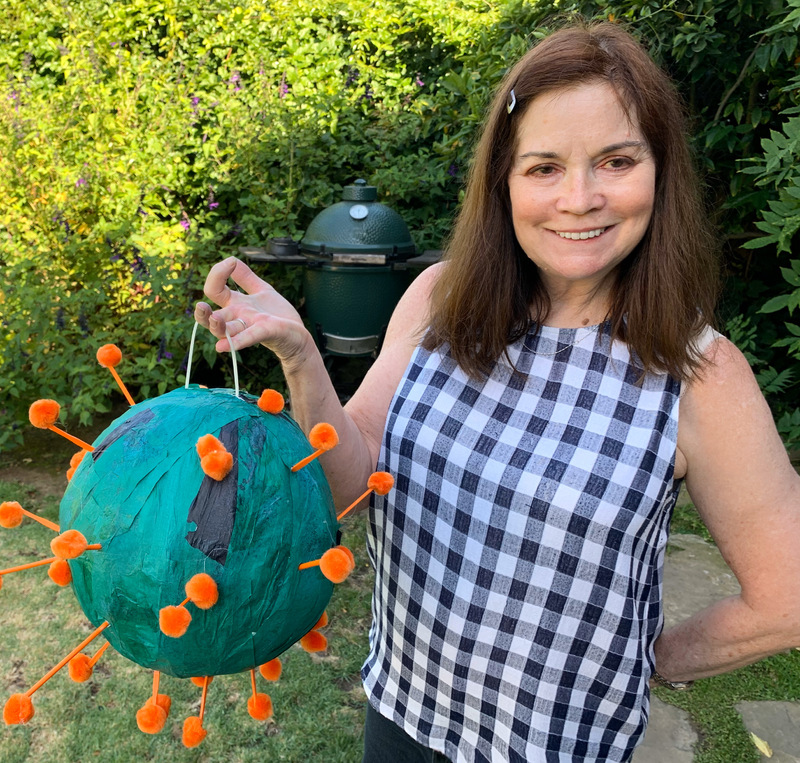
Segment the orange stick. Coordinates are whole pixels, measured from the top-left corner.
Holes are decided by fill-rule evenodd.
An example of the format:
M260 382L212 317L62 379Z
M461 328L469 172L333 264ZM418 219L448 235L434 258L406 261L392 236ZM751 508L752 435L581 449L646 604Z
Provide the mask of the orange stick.
M339 521L354 508L365 498L374 490L371 488L366 491L349 506L340 513L337 517L337 521Z
M82 449L90 451L94 451L94 447L91 445L77 438L58 428L53 425L50 425L46 428L64 437Z
M106 642L98 651L93 658L89 662L90 667L93 667L99 660L102 656L105 651L110 647L110 642Z
M158 691L159 685L160 675L160 671L154 669L153 680L153 705L157 704Z
M60 527L56 524L50 521L28 511L22 508L22 513L26 516L55 531L60 533Z
M50 564L58 559L56 556L51 558L45 559L39 561L33 562L18 566L0 570L0 576L3 575L15 572L33 568Z
M315 560L303 563L298 566L298 570L302 570L317 566L320 566L321 560L317 559L319 560Z
M300 461L290 468L292 472L297 472L319 456L326 452L324 449L318 449L313 453Z
M30 697L69 662L72 658L80 652L100 634L109 625L109 621L105 621L99 627L65 657L43 677L26 692L26 696Z
M255 698L257 695L256 682L255 669L251 669L250 674L251 672L251 683L253 695Z
M91 544L87 545L86 550L98 550L102 549L102 545L100 544Z
M123 382L122 381L115 368L109 365L108 367L111 373L127 400L130 405L132 406L136 405L134 401Z
M201 703L199 715L200 725L202 726L204 716L207 694L208 688L210 681L210 677L205 675L203 689L201 699Z

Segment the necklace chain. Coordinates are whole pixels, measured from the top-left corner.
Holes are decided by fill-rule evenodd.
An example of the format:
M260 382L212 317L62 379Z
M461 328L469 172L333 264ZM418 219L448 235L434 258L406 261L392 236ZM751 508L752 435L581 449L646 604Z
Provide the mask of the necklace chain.
M598 327L594 326L588 330L588 332L579 338L577 338L577 329L576 332L576 338L570 343L553 352L542 352L537 349L536 354L537 355L548 357L552 357L560 353L577 345L596 332L597 328ZM558 340L554 341L558 344Z

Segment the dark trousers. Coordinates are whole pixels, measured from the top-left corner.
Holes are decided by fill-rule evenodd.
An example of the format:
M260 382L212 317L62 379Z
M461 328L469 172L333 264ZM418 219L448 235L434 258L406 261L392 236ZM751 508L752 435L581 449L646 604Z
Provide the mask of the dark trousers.
M415 740L396 724L383 716L368 703L366 714L363 763L448 763L449 759L442 754L422 745Z

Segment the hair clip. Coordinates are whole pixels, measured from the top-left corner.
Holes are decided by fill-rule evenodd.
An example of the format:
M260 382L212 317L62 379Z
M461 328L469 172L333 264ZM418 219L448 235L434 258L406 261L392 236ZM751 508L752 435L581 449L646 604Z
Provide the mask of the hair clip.
M509 95L507 106L507 111L510 115L514 109L516 105L516 98L514 89L511 89Z

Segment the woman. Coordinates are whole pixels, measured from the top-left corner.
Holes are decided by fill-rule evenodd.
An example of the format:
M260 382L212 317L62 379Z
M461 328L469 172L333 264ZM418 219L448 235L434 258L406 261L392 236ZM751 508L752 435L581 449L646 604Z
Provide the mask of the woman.
M198 303L196 315L227 351L226 326L236 349L261 342L279 356L289 385L294 415L306 430L320 419L335 425L342 444L322 461L338 504L346 505L376 466L395 475L395 490L371 505L368 546L376 572L370 654L361 673L369 700L364 761L628 761L648 722L650 679L673 685L732 669L800 643L800 488L759 389L741 353L708 326L716 292L712 248L684 137L682 109L670 82L629 35L611 23L562 29L536 46L505 77L491 107L445 262L422 273L397 306L380 356L343 410L311 338L294 309L234 257L213 267L205 292L221 309ZM669 518L682 480L743 590L662 634L662 570ZM248 293L230 291L229 276Z

